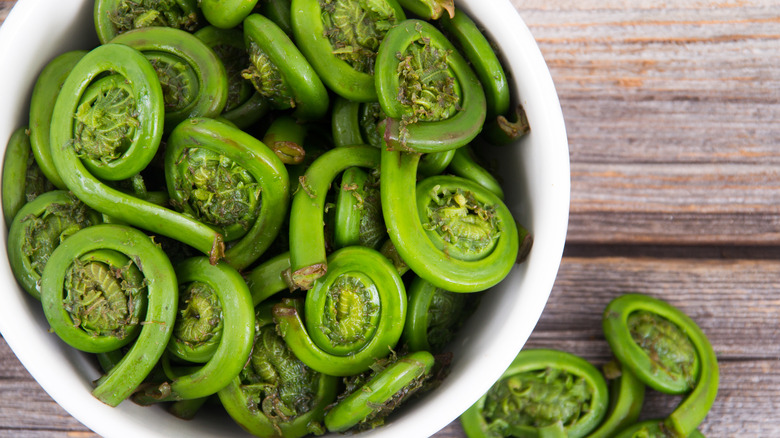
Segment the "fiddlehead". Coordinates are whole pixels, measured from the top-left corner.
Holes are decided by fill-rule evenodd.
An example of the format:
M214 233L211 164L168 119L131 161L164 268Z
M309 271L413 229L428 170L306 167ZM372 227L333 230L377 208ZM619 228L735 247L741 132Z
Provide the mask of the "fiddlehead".
M374 68L376 56L380 45L389 29L405 19L404 11L395 0L292 0L291 18L294 35L303 53L329 88L344 98L359 102L369 102L376 101L377 95L374 83Z
M377 149L363 145L332 149L315 160L300 179L300 185L293 198L290 214L290 247L292 278L295 286L305 289L309 289L314 280L325 274L327 267L324 228L318 224L324 224L324 209L328 190L337 175L346 169L355 166L371 168L378 168L380 153Z
M607 438L612 437L627 426L635 423L640 415L645 393L645 385L628 369L615 360L604 365L604 374L609 384L609 406L607 415L597 429L588 434L588 438Z
M376 67L375 82L379 102L387 117L383 123L383 138L388 148L427 153L455 149L469 143L480 131L485 119L485 95L477 77L463 58L441 32L427 22L411 19L403 22L389 31L378 53Z
M683 437L693 433L706 416L712 405L717 394L719 370L716 357L711 345L697 324L678 309L661 300L639 294L627 294L610 301L604 312L603 325L606 338L617 359L647 385L661 392L673 394L687 394L686 398L666 419L657 421L666 436Z
M235 379L218 393L221 402L232 418L246 430L257 436L296 438L312 433L321 435L324 431L321 422L326 408L336 397L337 378L314 371L300 361L288 348L283 339L279 336L271 315L272 303L259 305L256 313L254 346L249 360L244 368Z
M94 6L94 19L96 31L101 44L105 44L118 35L132 30L154 26L159 27L169 27L184 30L190 32L195 31L200 25L199 11L196 0L96 0Z
M313 120L322 117L328 109L329 101L327 90L313 68L288 36L273 22L258 14L253 14L244 19L244 29L245 43L250 55L251 65L242 72L243 77L251 81L260 95L270 100L274 107L278 109L294 108L293 116L303 120Z
M443 352L464 320L468 315L468 295L450 292L436 287L419 277L415 277L408 289L408 296L409 302L407 316L403 334L403 339L411 351L429 351L435 353Z
M258 0L200 0L199 4L204 16L209 23L217 28L226 29L232 29L239 25L253 10L258 2Z
M67 192L57 190L45 193L21 207L10 226L7 243L8 256L12 271L20 285L33 297L40 299L42 274L52 252L64 241L80 229L100 223L100 216Z
M335 249L353 245L360 245L375 249L385 240L387 235L381 208L380 200L378 174L375 172L369 173L358 167L353 167L345 170L342 174L341 182L336 195L333 232L333 244Z
M225 254L225 260L237 269L243 269L259 257L269 246L280 230L289 202L288 176L284 165L270 149L250 135L219 121L208 119L191 119L176 127L168 138L165 161L167 186L173 203L185 211L223 230L226 235L233 237L237 234L241 237L230 245Z
M31 150L29 131L25 126L14 131L9 140L4 156L2 174L2 207L6 227L10 227L15 216L25 203L30 202L43 193L54 190L54 187L44 175L37 163Z
M325 416L325 425L330 432L344 432L351 429L360 430L370 429L384 424L384 419L405 401L418 392L426 380L430 377L434 362L434 357L426 351L418 351L399 358L381 360L374 366L370 376L364 384L360 385L353 384L353 390L338 401Z
M263 138L263 143L274 151L275 154L286 164L302 164L305 158L305 150L303 146L307 131L305 124L298 123L292 116L282 115L273 120L267 130Z
M269 112L270 106L269 102L256 93L251 83L242 77L242 71L249 62L249 58L245 47L243 33L240 29L220 29L213 26L206 26L193 34L200 39L213 50L224 66L226 74L228 89L225 107L221 116L234 124L241 129L245 129L257 122Z
M227 102L228 86L225 68L213 50L198 38L190 33L177 29L162 27L154 27L130 31L116 37L110 42L130 46L143 53L149 60L156 72L162 88L165 107L165 129L168 133L183 120L194 117L205 117L214 118L221 114Z
M123 359L99 380L93 394L104 403L115 406L130 395L147 375L163 353L171 335L174 323L178 297L176 279L173 268L164 252L144 233L126 226L102 224L82 229L63 241L51 255L42 276L41 299L45 315L54 332L69 345L85 351L104 352L115 350L131 340L130 335L138 328L124 327L127 322L136 322L140 329L134 342ZM139 312L143 308L134 297L140 293L139 289L146 289L146 311L142 322ZM128 331L127 336L117 336Z
M328 259L328 273L316 280L306 295L305 312L300 301L286 300L274 307L274 316L279 326L279 330L286 343L299 359L315 370L331 375L344 376L360 373L367 370L375 360L387 356L400 338L406 314L406 296L404 286L394 266L381 254L369 248L352 246L334 252Z
M416 274L438 287L455 292L474 292L486 289L501 281L511 270L517 259L519 250L518 229L510 211L495 195L469 180L450 176L433 176L415 185L419 155L382 150L381 183L382 207L391 240L402 258Z
M186 260L175 267L177 279L181 284L205 284L213 291L219 302L219 316L222 320L218 345L204 365L189 373L176 377L168 382L144 388L133 396L133 400L142 404L165 401L198 399L216 393L231 382L241 372L250 354L254 337L254 309L249 291L242 277L234 268L223 262L213 265L204 256ZM181 326L188 323L185 318L186 314L181 313L175 324Z
M607 410L608 389L603 377L595 367L583 359L565 352L552 350L522 350L502 376L483 397L461 416L461 422L468 437L474 438L514 436L534 436L543 432L549 436L574 437L584 437L599 424Z
M56 102L52 120L51 139L53 161L68 189L83 202L94 209L129 224L179 240L209 255L215 261L222 256L223 247L221 235L199 221L148 201L127 194L104 183L100 178L109 177L123 179L138 174L153 158L159 145L162 134L163 106L162 92L154 69L141 53L127 46L118 44L108 44L97 47L87 54L78 62L62 86L62 90ZM112 72L125 78L130 96L144 98L134 98L135 107L129 110L138 120L130 145L119 161L109 165L107 170L98 176L92 173L94 168L105 167L102 160L83 161L74 149L75 125L73 119L91 83L106 72ZM116 205L124 206L117 210Z

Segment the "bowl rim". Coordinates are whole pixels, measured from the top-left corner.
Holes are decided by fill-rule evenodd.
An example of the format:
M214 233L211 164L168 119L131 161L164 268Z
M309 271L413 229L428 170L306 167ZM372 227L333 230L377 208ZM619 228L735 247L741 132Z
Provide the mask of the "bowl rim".
M478 311L499 313L501 317L489 320L490 329L476 330L473 317L454 348L455 361L451 376L439 387L384 426L361 434L366 437L393 436L430 436L454 420L483 394L502 373L525 343L539 320L553 286L562 257L569 217L570 187L569 150L563 115L551 75L536 41L517 10L509 0L493 0L490 8L480 7L479 0L463 0L458 4L477 22L490 22L495 24L485 30L487 35L502 42L500 48L508 71L523 72L523 80L513 79L519 99L529 111L532 133L515 148L542 143L546 149L543 154L529 146L518 152L522 159L540 165L523 167L522 178L543 185L541 195L533 191L531 200L509 194L507 204L522 211L527 203L546 207L525 212L522 222L534 233L535 245L527 261L513 270L507 284L500 286L504 298L514 305L501 307L497 302ZM6 256L0 264L0 278L10 279L11 287L2 289L6 305L0 306L0 331L11 349L30 373L53 399L85 426L105 437L155 432L159 436L181 433L181 423L166 420L174 418L160 409L142 408L126 401L116 409L103 404L91 395L91 381L97 377L97 370L84 354L71 349L49 332L44 316L34 308L37 302L16 286ZM87 0L47 3L42 7L39 0L19 0L0 27L0 59L18 55L18 45L47 48L37 56L22 54L23 61L40 69L55 55L88 44L84 40L48 44L40 34L23 44L14 35L41 27L36 16L44 7L54 22L49 34L62 35L79 20L86 20ZM17 96L8 100L28 103L31 89L37 75L30 77L27 69L5 69L0 75L0 96ZM12 130L26 123L26 112L0 102L0 151L4 151ZM207 419L194 423L198 429L192 436L210 436L225 431L210 427ZM476 347L482 342L492 342L506 347L483 352ZM494 321L518 321L507 328ZM6 247L7 231L0 234L0 243ZM505 48L523 48L521 53L507 53ZM63 369L52 369L51 364L64 365ZM232 425L228 432L241 431ZM459 379L466 379L469 383L465 387ZM495 331L495 336L487 337L488 331Z

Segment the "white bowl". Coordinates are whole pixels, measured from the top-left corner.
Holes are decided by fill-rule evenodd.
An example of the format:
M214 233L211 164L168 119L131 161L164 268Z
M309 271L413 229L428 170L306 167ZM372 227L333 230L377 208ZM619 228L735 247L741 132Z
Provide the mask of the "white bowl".
M567 137L559 102L546 64L531 34L509 0L490 0L490 8L481 0L458 0L458 5L486 28L489 38L498 42L517 97L527 111L532 131L519 144L499 150L507 201L517 220L531 230L535 241L528 260L513 270L508 278L486 295L477 312L455 340L451 373L441 386L395 416L385 426L362 434L367 437L424 437L432 435L455 419L481 396L501 374L524 344L538 321L549 295L560 263L568 221L570 180ZM91 359L67 346L51 333L38 302L26 294L14 280L6 256L3 251L0 275L0 331L8 344L31 374L56 402L86 426L105 437L131 436L166 437L248 436L229 419L202 416L190 421L179 420L158 407L144 408L127 401L113 409L91 396L92 381L101 375ZM28 123L29 98L37 75L50 59L68 50L92 48L97 44L92 19L93 0L20 0L0 28L0 142L2 153L13 130ZM1 233L0 242L5 249L7 233Z

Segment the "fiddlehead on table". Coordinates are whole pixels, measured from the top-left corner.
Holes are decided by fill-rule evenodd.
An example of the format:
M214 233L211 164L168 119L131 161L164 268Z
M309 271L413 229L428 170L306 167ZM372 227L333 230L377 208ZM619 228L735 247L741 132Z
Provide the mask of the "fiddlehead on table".
M381 182L382 207L391 240L402 258L416 274L438 287L454 292L474 292L487 289L502 280L514 266L519 254L519 232L511 213L499 198L481 186L463 178L448 176L430 176L416 185L418 155L382 149Z
M12 271L20 285L33 297L40 299L42 274L52 252L64 241L78 230L101 222L100 216L66 191L55 190L45 193L23 206L15 216L9 230L7 244L8 256Z
M378 54L376 66L375 81L379 103L387 117L380 127L386 147L400 150L429 153L455 149L469 143L480 131L485 119L485 95L478 79L467 63L442 33L429 23L420 20L410 19L402 22L388 32Z
M178 296L176 280L172 265L163 251L145 234L128 226L101 224L82 229L63 241L52 254L42 275L41 298L45 315L54 332L69 345L87 352L106 352L115 350L133 340L131 335L138 334L124 358L98 381L93 394L104 403L115 406L130 395L149 373L164 352L174 325ZM136 298L142 292L146 297L146 306L142 305Z
M76 64L64 83L53 113L51 132L52 158L67 188L83 202L98 211L135 226L179 240L207 254L215 261L222 257L223 245L222 235L194 219L148 201L129 195L106 184L103 179L119 180L133 177L148 165L156 153L162 136L163 106L162 91L155 71L147 59L137 50L121 44L106 44L93 49ZM127 148L119 159L108 163L102 159L82 159L73 147L76 140L77 125L72 120L78 111L86 111L84 96L91 96L98 102L118 94L124 95L123 104L137 121L137 126L127 132L131 142L121 141ZM120 89L114 91L109 87L106 91L92 92L93 82L102 86L120 84ZM93 119L98 128L104 125L111 128L101 116ZM109 79L113 76L122 76L124 81ZM106 72L114 73L100 79ZM124 206L117 210L116 205Z
M672 394L687 394L680 404L666 419L652 422L662 436L684 437L693 433L709 412L717 394L719 370L714 350L704 334L695 322L678 309L664 301L640 294L625 294L610 302L604 312L603 323L606 339L617 359L647 385L661 392ZM628 431L620 436L631 436ZM641 423L636 428L647 426Z
M396 0L381 0L368 2L355 0L292 0L291 17L293 32L301 50L327 86L343 98L358 102L369 102L376 101L377 97L374 81L374 69L376 56L380 45L389 29L405 19L404 11Z
M175 128L168 139L165 160L167 186L173 203L186 212L220 229L234 240L224 254L226 261L237 269L245 268L262 255L277 235L283 223L289 202L288 176L284 165L270 149L249 134L216 120L196 118L184 122Z
M183 120L194 117L218 117L226 106L228 91L228 84L225 68L213 50L197 37L187 32L177 29L162 27L151 27L127 32L111 40L112 43L127 45L143 53L149 60L156 72L162 88L165 107L165 129L168 133Z
M595 367L580 357L560 350L522 350L509 367L487 393L461 416L461 422L468 437L475 438L518 436L583 437L596 428L606 413L608 401L608 390L604 378Z
M344 376L356 374L368 370L373 362L388 355L400 338L406 314L406 296L404 286L398 273L389 260L374 250L358 246L351 246L334 252L328 259L328 273L316 280L306 295L305 311L301 300L285 300L274 307L274 316L279 326L279 331L287 344L299 359L315 370L331 375Z
M201 24L197 0L95 0L94 5L94 19L96 31L101 44L107 43L117 35L135 29L150 27L168 27L180 29L191 32L196 30Z
M325 433L321 423L326 407L336 399L337 378L314 371L299 360L289 349L278 333L271 314L274 303L263 303L256 310L254 347L245 367L235 379L218 393L220 400L230 416L246 430L257 436L297 438L313 433L320 434Z
M204 284L211 290L219 302L218 318L222 320L218 340L218 344L203 366L165 382L144 387L132 397L134 401L141 404L153 403L162 401L189 400L205 397L216 393L231 382L242 370L250 354L254 337L254 310L250 293L241 275L233 268L223 261L213 266L205 256L186 260L175 267L176 276L181 285ZM180 328L186 330L186 325L193 323L189 319L207 315L197 314L198 310L185 305L184 311L179 313L174 330ZM171 348L169 342L169 351L177 351L176 347Z
M344 432L348 430L366 430L383 425L386 417L420 390L431 375L431 371L434 365L434 358L428 351L418 351L399 358L385 359L373 366L369 376L357 376L349 380L356 380L348 385L351 391L341 397L325 416L325 425L330 432Z

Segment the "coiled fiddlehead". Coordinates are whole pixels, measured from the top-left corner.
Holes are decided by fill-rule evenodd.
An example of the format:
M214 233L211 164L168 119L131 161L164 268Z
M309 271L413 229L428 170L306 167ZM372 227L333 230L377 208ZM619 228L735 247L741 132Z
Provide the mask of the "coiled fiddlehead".
M256 436L298 438L312 433L320 435L324 432L321 424L326 407L336 399L337 378L314 371L295 357L279 335L271 315L272 303L259 305L256 313L254 346L249 360L244 368L235 379L218 393L221 402L232 418L246 430Z
M344 98L359 102L375 102L377 98L373 75L376 56L380 45L389 29L406 18L403 10L396 0L293 0L291 18L294 35L303 53L328 87Z
M378 168L380 153L377 149L363 145L332 149L315 160L300 179L300 185L293 198L290 214L290 248L292 277L294 285L303 289L310 289L312 282L327 272L327 260L324 231L324 209L328 190L337 175L348 168L356 166L370 168Z
M185 260L174 268L179 282L183 284L199 283L207 285L214 293L219 301L222 324L218 345L209 359L203 366L190 373L177 377L171 381L145 388L133 396L133 400L142 404L153 402L196 399L214 394L231 382L244 367L250 353L254 337L254 310L250 293L242 277L234 268L223 262L213 265L204 256ZM188 323L182 314L176 321L177 326Z
M129 336L116 338L122 332L125 321L135 320L126 316L141 308L132 297L142 288L146 289L146 311L142 321L138 321L140 332L123 359L98 381L93 396L114 407L130 395L149 373L164 352L174 326L178 296L176 280L173 268L164 252L145 234L135 229L119 225L100 224L82 229L63 241L52 254L42 275L41 298L45 315L54 332L69 345L85 351L100 352L115 350L128 341ZM120 264L113 265L112 258L92 256L97 252L106 252L123 254L115 258ZM140 281L133 278L135 270L144 276ZM91 281L87 269L91 269L97 276ZM107 323L118 326L108 328ZM97 335L102 331L107 332L102 336Z
M257 259L268 247L279 232L289 204L288 176L284 165L270 149L250 135L216 120L195 118L184 122L175 128L169 137L165 156L166 178L171 199L183 209L206 220L212 214L217 220L237 224L228 226L235 228L246 228L239 239L232 243L225 253L225 260L234 268L243 269ZM213 226L219 227L222 222L211 221ZM228 235L234 233L226 229Z
M94 5L94 19L96 31L101 44L105 44L118 35L131 30L155 26L176 28L191 32L200 27L200 18L197 0L95 0Z
M429 351L435 353L442 353L452 339L457 329L468 315L467 303L469 297L465 294L454 293L436 287L419 277L415 277L408 289L408 296L409 302L407 316L403 334L403 339L411 351Z
M10 226L7 243L8 256L12 271L20 285L33 297L40 300L42 274L52 252L64 241L80 229L100 223L100 216L67 192L55 190L43 194L21 207Z
M434 365L434 357L426 351L418 351L396 359L380 361L365 383L361 385L354 385L353 391L339 400L329 411L325 417L325 425L330 432L344 432L351 429L361 430L373 428L384 424L384 418L421 389L424 383L431 375L431 371Z
M165 105L165 129L168 133L183 120L194 117L205 117L214 118L221 114L227 102L228 90L227 76L223 64L212 50L203 42L192 34L178 29L162 27L151 27L127 32L114 38L111 42L130 46L141 52L148 58L155 70L162 88Z
M717 359L710 343L696 323L678 309L663 301L642 294L625 294L610 302L604 312L603 323L606 339L617 359L647 385L661 392L673 394L687 394L686 398L666 419L653 422L661 431L659 436L685 437L693 433L709 412L717 393L719 373Z
M391 240L402 258L416 274L438 287L453 292L474 292L484 290L498 283L509 273L517 259L519 251L518 229L510 211L495 195L469 180L450 176L433 176L415 185L419 155L383 150L381 162L381 191L383 212Z
M279 331L287 344L299 359L315 370L331 375L342 376L357 374L367 370L375 360L387 356L400 338L406 314L406 296L404 286L394 266L381 254L369 248L352 246L334 252L328 259L329 273L316 280L306 296L304 324L302 302L294 300L285 300L274 307L274 316L279 327Z
M209 227L192 218L110 187L99 178L127 178L137 174L151 161L157 151L162 134L163 106L162 92L155 71L145 57L135 49L121 44L106 44L93 49L78 62L62 86L62 90L56 102L52 120L51 137L52 158L67 188L83 202L94 209L129 224L184 242L210 256L215 263L222 256L223 246L222 236ZM125 78L129 94L136 105L126 110L138 119L138 127L134 129L133 141L117 164L111 164L108 171L95 175L91 171L102 164L102 160L92 161L97 165L86 164L73 149L76 134L73 120L91 83L106 72L112 72Z
M391 149L429 153L455 149L469 143L480 131L485 119L485 95L477 77L463 58L441 32L430 24L420 20L411 19L402 22L388 32L377 56L375 83L379 102L387 117L380 127L386 146Z
M280 109L294 108L293 116L302 120L312 120L319 119L327 112L329 101L327 90L313 68L288 36L273 22L258 14L253 14L244 19L244 29L245 43L250 55L251 65L242 73L244 77L252 82L259 94L271 101L275 108Z
M33 200L40 195L55 188L43 174L34 157L32 150L27 127L21 127L14 132L9 140L4 156L2 174L2 207L6 227L10 227L15 216L24 204Z
M540 435L578 438L585 436L599 424L607 410L608 391L606 383L598 370L582 358L562 351L540 350L522 350L502 376L483 397L461 416L461 422L468 437L473 438Z

